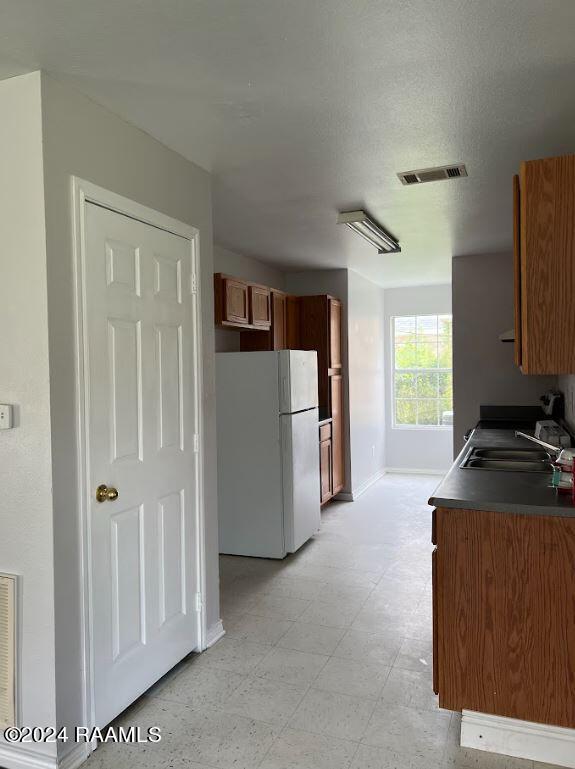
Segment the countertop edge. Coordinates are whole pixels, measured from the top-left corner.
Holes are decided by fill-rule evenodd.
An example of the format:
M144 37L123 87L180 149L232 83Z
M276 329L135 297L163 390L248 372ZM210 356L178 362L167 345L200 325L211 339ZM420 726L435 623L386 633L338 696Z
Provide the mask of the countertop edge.
M537 516L570 517L575 517L575 508L571 513L570 508L562 507L555 508L548 506L531 506L518 504L490 502L478 502L470 500L462 500L437 497L431 496L428 501L428 505L438 508L444 508L468 510L477 510L487 512L496 512Z

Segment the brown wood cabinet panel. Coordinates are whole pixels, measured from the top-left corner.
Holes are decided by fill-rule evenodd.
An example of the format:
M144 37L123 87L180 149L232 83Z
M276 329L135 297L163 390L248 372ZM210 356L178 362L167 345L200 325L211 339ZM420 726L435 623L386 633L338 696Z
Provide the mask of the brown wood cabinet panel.
M575 518L570 518L437 508L437 544L434 593L437 609L435 636L440 706L452 710L465 709L575 729Z
M318 354L318 370L325 371L329 368L329 313L328 304L329 298L326 294L318 296L307 296L299 298L300 306L300 335L301 349L316 350Z
M263 328L255 330L250 330L241 332L240 346L241 351L268 351L286 349L286 296L283 292L271 289L270 305L271 311L271 325L268 329Z
M332 490L334 495L343 489L345 481L344 460L344 443L343 432L344 428L343 417L343 378L340 374L329 377L332 424L332 453L333 457L332 484Z
M286 298L286 339L287 349L301 349L300 332L300 297L288 295Z
M271 298L272 325L271 330L273 338L273 345L272 349L277 350L282 350L287 348L287 329L286 306L286 296L283 292L272 291Z
M271 326L270 289L266 287L252 284L249 285L250 303L250 319L251 325L258 328L269 329Z
M331 431L331 423L327 423L320 426L319 430L319 434L320 442L326 440L331 439L332 432Z
M237 279L217 273L214 277L214 290L215 318L216 324L234 327L244 327L249 325L249 306L248 285Z
M438 642L438 630L437 581L437 547L435 547L432 553L432 620L433 624L432 669L432 684L434 693L439 695L439 665Z
M575 372L575 155L565 156L521 163L519 178L519 235L520 263L521 365L524 373L537 374L553 374Z
M514 218L513 225L514 261L514 348L515 365L521 366L522 362L522 342L521 329L522 325L521 306L521 261L520 238L520 190L519 175L513 176L513 214Z
M341 344L341 333L342 311L341 301L331 298L329 300L329 365L330 369L340 369L342 365Z
M331 439L320 442L320 481L321 485L320 492L320 498L321 504L325 504L332 496L332 444Z

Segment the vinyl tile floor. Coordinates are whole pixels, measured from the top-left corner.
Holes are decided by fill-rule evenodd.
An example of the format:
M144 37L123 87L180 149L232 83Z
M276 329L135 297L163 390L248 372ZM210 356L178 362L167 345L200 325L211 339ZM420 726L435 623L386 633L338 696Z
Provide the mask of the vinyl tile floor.
M146 745L103 744L86 762L87 769L468 769L542 769L546 765L458 747L460 715L440 709L432 692L431 583L431 509L426 503L439 478L388 474L354 503L333 502L323 510L321 532L295 554L281 561L225 556L221 558L221 609L226 635L203 655L190 655L118 718L119 725L160 726L163 737L161 743Z

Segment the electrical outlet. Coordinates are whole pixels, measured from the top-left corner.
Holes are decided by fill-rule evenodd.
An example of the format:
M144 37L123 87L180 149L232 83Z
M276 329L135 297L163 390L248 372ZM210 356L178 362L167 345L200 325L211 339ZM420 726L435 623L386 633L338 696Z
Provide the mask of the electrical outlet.
M0 430L12 429L13 425L13 410L11 405L5 404L0 404Z

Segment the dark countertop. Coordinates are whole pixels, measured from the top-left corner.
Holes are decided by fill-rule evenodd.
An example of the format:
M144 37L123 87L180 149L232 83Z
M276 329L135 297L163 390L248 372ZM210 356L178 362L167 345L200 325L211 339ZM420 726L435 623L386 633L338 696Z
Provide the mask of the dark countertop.
M538 515L575 517L575 507L570 494L559 494L555 489L549 488L550 474L486 470L462 469L459 466L472 447L536 447L523 438L515 437L513 429L486 429L476 428L452 466L429 500L429 504L436 507L445 507Z

